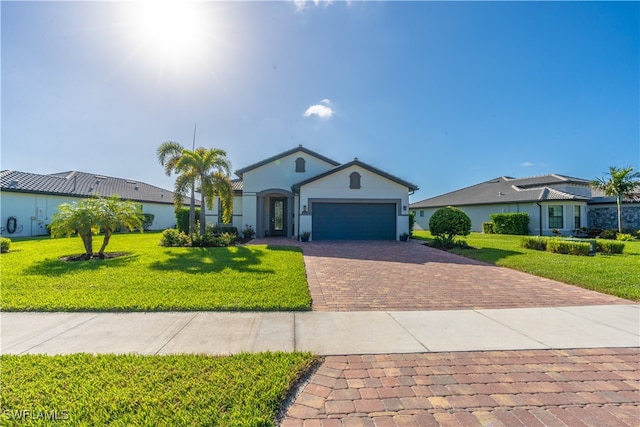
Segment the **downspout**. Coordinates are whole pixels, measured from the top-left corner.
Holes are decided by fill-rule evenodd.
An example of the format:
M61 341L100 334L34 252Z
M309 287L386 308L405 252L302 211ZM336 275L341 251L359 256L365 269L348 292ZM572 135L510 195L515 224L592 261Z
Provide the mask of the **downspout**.
M542 236L542 205L538 202L536 202L539 208L539 236Z

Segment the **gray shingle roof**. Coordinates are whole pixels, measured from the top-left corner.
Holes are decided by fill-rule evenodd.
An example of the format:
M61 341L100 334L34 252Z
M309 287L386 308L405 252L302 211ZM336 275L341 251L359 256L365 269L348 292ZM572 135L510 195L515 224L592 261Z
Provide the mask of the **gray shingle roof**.
M425 208L449 206L457 206L527 202L536 202L552 200L563 200L590 201L589 197L560 190L552 187L559 185L588 186L590 181L583 179L554 174L541 176L524 178L501 177L468 187L411 204L410 208Z
M2 170L0 174L0 187L2 191L13 192L58 195L81 197L88 197L96 195L105 196L118 195L120 198L139 202L149 202L167 204L173 204L173 192L145 183L133 180L111 177L95 174L76 171L63 172L46 175L8 170ZM185 205L191 201L185 196ZM199 200L195 203L199 205Z

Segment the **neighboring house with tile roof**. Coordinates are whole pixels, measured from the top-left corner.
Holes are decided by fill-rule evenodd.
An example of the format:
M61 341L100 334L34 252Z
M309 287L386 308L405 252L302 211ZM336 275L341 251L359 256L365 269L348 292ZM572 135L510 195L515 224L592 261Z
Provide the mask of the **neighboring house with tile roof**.
M350 162L342 164L302 146L298 146L235 171L240 180L233 181L234 189L233 224L241 230L250 225L259 237L271 236L298 237L301 232L310 231L312 240L397 240L402 233L408 232L409 194L417 190L417 186L356 159ZM220 217L217 199L215 209L207 214L212 222L217 222Z
M524 178L500 177L468 187L411 204L409 209L415 213L416 229L429 229L429 218L439 208L447 206L455 206L465 211L472 221L472 231L482 232L482 222L489 222L491 213L524 212L529 214L531 235L550 235L555 228L564 234L570 234L572 230L582 227L617 228L617 218L610 215L615 208L615 200L609 197L605 197L591 188L589 180L556 174ZM626 201L623 211L623 227L640 229L640 204L632 198ZM594 209L603 209L602 215L597 216L603 220L595 221Z
M1 218L0 229L3 236L11 237L47 235L47 226L60 204L76 202L81 199L98 195L106 197L116 195L125 200L130 200L141 204L143 213L154 214L154 222L149 229L158 230L174 227L176 222L173 201L173 192L135 180L117 178L76 171L72 171L49 174L40 174L7 170L2 170L0 174ZM16 230L12 233L13 226L7 227L9 218L15 218ZM190 200L186 198L187 206Z

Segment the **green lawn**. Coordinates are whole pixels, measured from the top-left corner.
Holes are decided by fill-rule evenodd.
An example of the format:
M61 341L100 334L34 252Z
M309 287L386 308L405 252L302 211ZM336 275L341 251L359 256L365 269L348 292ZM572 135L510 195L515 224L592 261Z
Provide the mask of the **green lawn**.
M0 425L34 425L115 426L143 425L148 426L203 425L246 426L271 426L289 389L318 359L309 353L260 353L220 357L196 355L160 356L75 354L63 356L26 355L22 356L1 356L2 374L2 392L0 396Z
M625 242L625 249L623 255L606 255L598 254L593 257L566 255L524 249L520 247L521 236L472 233L465 239L468 244L477 249L454 249L452 252L471 258L571 284L604 293L633 300L640 301L640 241ZM414 231L414 238L429 240L432 235L427 231Z
M1 308L5 311L150 311L189 310L250 310L254 311L309 310L311 305L302 253L298 247L243 246L222 248L169 248L157 246L161 235L157 233L114 234L106 252L129 252L127 256L112 259L72 262L59 261L61 256L83 253L82 241L77 237L56 239L46 238L12 241L10 253L0 255L0 265L2 277ZM99 236L94 239L94 247L99 247L103 239Z

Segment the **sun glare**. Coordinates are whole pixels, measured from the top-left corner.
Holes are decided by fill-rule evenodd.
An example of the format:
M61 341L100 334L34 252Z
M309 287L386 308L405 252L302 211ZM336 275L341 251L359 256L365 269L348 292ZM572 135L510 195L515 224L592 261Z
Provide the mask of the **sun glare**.
M198 7L199 3L190 1L172 2L160 1L156 2L133 2L132 17L134 33L133 37L149 55L156 56L164 63L177 63L187 60L202 51L206 46L206 39L207 35L205 31L204 19Z

